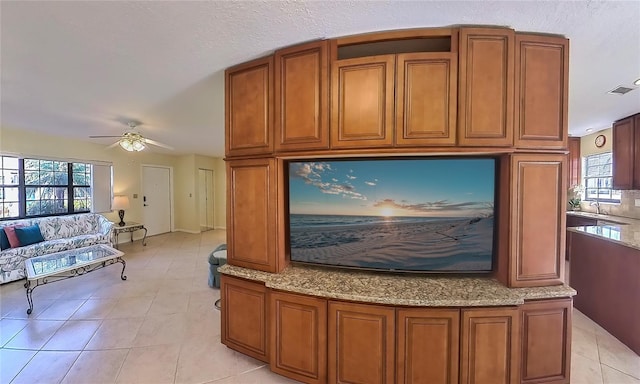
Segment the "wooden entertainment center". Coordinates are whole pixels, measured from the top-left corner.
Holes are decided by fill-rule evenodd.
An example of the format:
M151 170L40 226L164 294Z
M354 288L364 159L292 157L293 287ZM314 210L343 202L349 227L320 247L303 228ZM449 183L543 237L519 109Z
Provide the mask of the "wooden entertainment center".
M227 266L222 267L222 342L229 347L270 364L272 372L309 383L569 383L570 365L572 289L564 285L567 132L568 40L561 36L518 32L506 28L462 26L380 32L305 43L277 50L274 54L226 70ZM307 158L490 155L498 159L497 238L493 273L487 277L399 275L294 266L288 265L286 161Z

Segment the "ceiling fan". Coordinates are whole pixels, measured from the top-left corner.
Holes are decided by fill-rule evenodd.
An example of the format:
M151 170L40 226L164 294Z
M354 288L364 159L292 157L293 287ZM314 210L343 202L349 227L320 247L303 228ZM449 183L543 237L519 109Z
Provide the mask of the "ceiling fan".
M143 137L136 129L137 126L142 124L137 122L132 121L127 123L129 129L120 136L110 136L112 135L104 136L100 135L96 136L89 136L89 138L119 138L119 140L106 148L108 149L119 145L128 152L141 151L145 149L147 144L154 145L171 150L175 149L168 145Z

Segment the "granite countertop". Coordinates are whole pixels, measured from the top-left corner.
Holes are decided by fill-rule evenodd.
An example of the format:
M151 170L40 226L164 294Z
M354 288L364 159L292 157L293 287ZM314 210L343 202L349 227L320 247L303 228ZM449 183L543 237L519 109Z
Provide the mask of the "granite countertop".
M572 211L566 213L576 216L592 218L618 224L613 224L590 226L570 227L566 229L573 232L580 233L640 250L640 220L636 219L585 212L578 212Z
M328 298L372 303L414 306L498 306L523 304L525 300L575 296L576 291L565 285L546 287L522 288L508 288L492 278L484 277L419 276L406 274L392 274L298 266L290 266L281 273L275 274L252 270L226 264L218 269L223 274L264 282L267 288Z

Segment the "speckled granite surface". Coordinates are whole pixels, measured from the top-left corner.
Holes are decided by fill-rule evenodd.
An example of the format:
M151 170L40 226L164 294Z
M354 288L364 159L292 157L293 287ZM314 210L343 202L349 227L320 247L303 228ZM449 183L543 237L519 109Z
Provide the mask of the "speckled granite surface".
M606 221L612 223L620 223L607 225L589 226L569 227L567 230L606 240L640 250L640 220L624 217L607 215L576 211L568 211L567 214L573 216L589 218Z
M227 264L218 270L224 274L262 282L269 288L321 297L373 303L414 306L497 306L522 304L526 300L574 296L576 291L565 285L559 286L509 289L493 278L473 277L420 276L400 274L396 275L370 272L327 269L310 267L291 266L279 274L274 274L237 267Z

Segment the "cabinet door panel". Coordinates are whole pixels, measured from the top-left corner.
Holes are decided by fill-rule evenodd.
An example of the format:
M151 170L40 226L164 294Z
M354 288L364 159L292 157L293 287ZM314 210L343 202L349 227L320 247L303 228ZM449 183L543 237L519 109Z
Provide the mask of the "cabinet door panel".
M460 314L458 309L398 309L397 314L397 334L396 338L397 352L397 376L396 383L420 383L441 384L458 383Z
M511 220L512 235L511 246L510 286L519 287L562 284L564 277L564 259L561 255L565 248L566 192L566 155L541 155L513 155L512 159L511 194L512 205Z
M227 163L228 175L227 199L228 203L227 228L228 249L227 254L229 264L266 271L275 272L284 265L278 262L276 251L276 178L275 161L271 159L257 159L232 161Z
M266 309L266 287L262 284L222 275L221 279L222 319L221 325L222 329L222 343L233 349L265 362L269 362L268 355Z
M514 49L514 31L509 29L463 28L460 31L459 60L459 109L458 127L459 146L511 146L513 142Z
M332 67L332 103L331 146L335 148L378 147L392 146L394 115L394 55L378 56L336 61Z
M632 189L633 185L634 161L634 123L633 116L614 123L612 130L613 142L613 189L627 190Z
M570 188L577 185L581 185L581 152L580 154L581 146L581 139L578 137L570 137L568 147L569 147L568 166L568 182L567 187Z
M457 55L453 53L415 53L397 55L396 106L396 145L454 145L456 140L457 86Z
M515 121L517 134L516 141L516 146L522 148L565 148L567 144L568 112L568 40L563 38L547 36L516 34L516 92Z
M276 139L275 146L276 151L284 151L310 149L327 149L329 145L328 118L328 41L320 41L284 49L276 52L275 57L275 102Z
M329 302L328 329L328 361L329 383L394 383L394 344L395 314L394 309L373 305L353 304Z
M570 298L560 300L548 300L526 303L521 308L522 348L521 383L568 383L570 374L571 344L571 322L572 302Z
M308 383L327 383L327 300L300 295L277 292L270 292L270 306L272 319L271 330L271 370L288 377Z
M265 154L273 152L273 127L272 123L273 115L273 57L269 56L228 69L225 73L226 81L226 99L225 103L226 113L226 156L254 154Z
M516 308L508 309L462 309L461 356L461 366L460 383L465 384L485 383L500 384L514 384L518 382L519 336L519 324L518 312Z
M640 190L640 114L636 114L634 118L634 138L633 142L635 143L634 154L634 158L633 165L634 163L633 186L633 190Z

